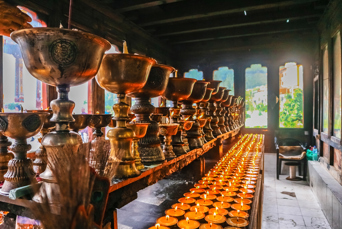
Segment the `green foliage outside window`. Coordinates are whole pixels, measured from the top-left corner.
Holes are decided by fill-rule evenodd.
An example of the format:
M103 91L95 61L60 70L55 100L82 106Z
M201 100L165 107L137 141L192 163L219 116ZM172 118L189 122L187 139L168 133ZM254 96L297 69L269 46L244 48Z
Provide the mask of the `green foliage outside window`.
M217 69L219 70L215 70L213 74L213 79L222 81L220 85L221 86L231 90L229 94L232 95L234 95L234 70L227 67L221 67Z
M287 128L303 128L303 90L299 88L295 89L294 88L293 98L291 94L287 94L285 97L285 102L282 110L280 113L280 122L282 127Z

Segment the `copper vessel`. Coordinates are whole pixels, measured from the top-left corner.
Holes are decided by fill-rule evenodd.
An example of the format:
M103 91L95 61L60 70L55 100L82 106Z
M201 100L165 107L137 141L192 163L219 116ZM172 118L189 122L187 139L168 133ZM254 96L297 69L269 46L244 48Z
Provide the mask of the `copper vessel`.
M47 156L46 149L42 146L44 145L40 145L40 147L36 150L35 155L35 159L33 162L33 169L37 176L38 175L39 175L45 171L47 164ZM40 132L42 136L37 139L41 143L43 137L54 128L55 124L51 122L50 121L51 118L53 113L52 110L27 110L27 112L38 113L46 113L49 115L45 118L43 126Z
M218 102L222 100L224 93L225 87L219 87L219 88L218 92L214 95L212 95L208 105L209 111L209 115L212 116L211 122L211 126L213 130L213 134L215 138L216 137L222 134L222 133L218 125L219 119L218 115L219 117L220 108L217 113L218 103Z
M134 131L131 129L126 127L126 121L130 120L128 115L130 108L126 102L126 94L133 93L143 88L148 80L148 76L153 65L156 61L151 58L143 56L127 54L106 54L104 57L98 73L96 79L100 87L118 95L119 102L113 106L114 114L114 119L116 122L116 127L109 130L106 136L110 139L111 147L111 152L109 158L109 162L113 161L113 163L120 162L116 173L113 178L118 179L132 177L139 175L140 173L135 164L135 158L133 157L132 144L134 136Z
M195 119L194 120L194 116L197 112L197 109L193 107L194 102L195 103L199 103L204 97L206 93L208 82L202 81L197 81L195 84L192 92L188 99L181 101L182 105L181 113L183 117L184 120L186 115L189 115L189 121L194 121L194 123L192 127L189 131L186 132L188 141L189 141L189 146L191 150L198 148L202 148L204 143L205 142L201 141L202 135L200 128L199 122L197 120L197 115Z
M10 147L10 148L14 155L14 158L9 161L7 173L4 176L5 181L2 187L1 192L6 193L13 189L31 184L34 180L35 173L34 173L32 165L32 161L26 157L27 153L30 149L31 145L27 144L26 139L36 135L41 129L48 114L46 113L0 113L0 131L3 135L14 139L14 143Z
M6 173L8 169L8 162L13 158L13 154L8 152L8 146L12 145L11 144L11 142L9 142L7 137L5 136L0 132L0 181L3 182L4 180L4 176Z
M205 115L205 116L208 120L206 124L203 129L203 130L205 134L205 139L208 141L210 141L214 139L213 130L211 124L211 123L213 120L213 116L215 111L215 107L212 100L211 99L213 95L217 94L219 90L219 86L222 81L214 80L209 80L208 88L214 89L213 90L210 97L208 101L206 102L201 103L202 108L201 108L204 112L205 110L207 111Z
M88 126L95 129L93 133L94 137L95 138L104 136L103 135L102 128L106 127L107 126L112 122L112 118L111 114L91 114L88 120Z
M169 76L174 70L174 68L170 66L158 64L153 65L149 74L148 79L144 87L136 91L129 93L128 96L136 98L136 103L131 107L131 111L135 114L136 118L136 122L141 123L150 123L145 136L139 140L139 150L141 158L143 164L157 164L161 163L166 160L161 147L161 142L158 135L159 131L158 123L150 119L150 114L155 112L155 107L150 103L150 99L159 96L163 94L168 84L169 80Z
M167 99L171 101L171 106L170 110L171 118L171 122L180 124L177 134L172 137L172 144L174 153L178 156L185 154L190 150L184 147L184 142L183 129L182 124L178 122L180 119L180 110L178 107L178 101L184 100L188 99L192 92L194 85L197 80L189 78L170 78L167 88L163 96Z
M233 97L233 95L229 95L227 100L221 104L225 107L226 112L225 113L225 124L227 131L231 131L232 129L230 123L230 118L231 120L230 113L230 109Z
M135 163L136 167L139 171L143 170L145 167L141 161L140 153L139 152L138 147L138 143L139 139L143 138L146 134L149 124L150 123L128 123L130 124L126 124L128 128L130 128L134 131L133 144L133 155L135 159Z
M218 125L222 133L223 134L228 132L228 131L225 124L225 115L226 111L223 106L222 108L222 103L226 102L229 96L230 89L226 89L225 88L223 97L221 101L217 103L218 111L217 109L218 114L218 118L219 120Z
M73 101L69 100L68 95L71 86L79 85L90 80L96 75L99 68L105 51L110 49L111 45L108 41L95 35L79 31L55 28L32 28L15 31L11 34L11 38L18 43L26 67L30 73L36 78L41 81L57 88L58 96L56 100L51 101L50 106L53 111L53 115L50 121L56 123L55 131L46 134L42 140L42 144L46 149L48 158L52 150L58 147L62 147L68 144L76 152L82 140L78 134L69 130L69 123L74 121L72 114L75 105ZM42 201L40 195L48 195L49 201L53 205L59 202L58 185L54 184L56 181L48 165L46 170L39 176L44 182L40 188L46 190L39 193L33 198L37 201Z
M208 87L208 88L212 88L213 90L212 95L216 95L214 94L218 93L219 89L219 86L222 81L216 80L208 80L205 82L209 82Z
M79 130L85 129L88 125L90 119L92 115L90 114L73 114L73 118L76 120L74 122L70 122L69 127L70 125L70 129L77 133L79 132Z
M173 148L171 144L172 140L172 136L177 134L178 130L179 124L159 124L160 130L160 134L164 136L165 140L164 138L163 152L165 156L166 160L171 160L175 158L177 157L173 151Z
M199 109L199 111L198 116L207 120L205 124L201 129L202 137L202 142L205 143L207 142L206 135L207 132L208 134L208 138L214 138L212 135L212 130L210 124L211 120L211 116L208 115L208 110L207 108L208 102L212 95L212 93L214 90L214 88L209 88L207 87L206 93L204 97L201 102L197 103L197 109ZM205 130L207 131L204 131Z

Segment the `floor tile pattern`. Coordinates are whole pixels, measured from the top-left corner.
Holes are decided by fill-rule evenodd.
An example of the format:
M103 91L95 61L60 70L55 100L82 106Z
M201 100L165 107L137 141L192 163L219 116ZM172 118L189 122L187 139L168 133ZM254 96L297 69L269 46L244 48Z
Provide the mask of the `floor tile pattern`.
M276 154L266 153L265 155L264 188L263 213L262 229L290 229L294 228L307 229L330 229L328 222L323 213L309 185L304 181L290 181L286 180L287 175L280 175L279 181L276 178Z

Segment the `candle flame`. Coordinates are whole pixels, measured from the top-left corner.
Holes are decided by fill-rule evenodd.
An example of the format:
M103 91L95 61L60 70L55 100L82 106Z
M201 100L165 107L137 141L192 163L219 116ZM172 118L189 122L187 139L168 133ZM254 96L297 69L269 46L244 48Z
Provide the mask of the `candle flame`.
M125 54L129 54L127 46L127 42L125 40L123 43L123 53Z
M212 227L212 223L208 224L211 226L209 227Z
M196 207L195 209L196 215L198 211L198 210Z
M177 211L177 207L178 209L177 205L174 210Z
M160 224L157 223L155 226L157 229L160 228Z
M217 212L218 208L216 205L216 210ZM222 203L221 202L221 204L222 204Z
M189 223L189 219L190 218L186 217L186 222Z
M198 202L196 206L199 207L200 206Z
M96 111L96 114L100 114L100 112L98 111Z
M169 215L166 215L166 219L169 220Z

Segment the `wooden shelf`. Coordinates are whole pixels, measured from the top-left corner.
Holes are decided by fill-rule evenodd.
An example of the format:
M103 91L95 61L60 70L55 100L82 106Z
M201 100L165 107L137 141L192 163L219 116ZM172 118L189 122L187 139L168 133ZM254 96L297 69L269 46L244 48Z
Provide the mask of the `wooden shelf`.
M219 136L213 140L207 143L201 148L192 150L186 154L169 161L166 161L162 164L155 166L150 166L146 171L142 172L140 176L123 180L112 185L109 190L110 194L109 195L106 211L106 218L109 217L111 218L115 209L125 205L137 198L137 192L153 184L190 164L192 162L206 153L221 145L223 140L233 137L239 133L242 125L234 130ZM33 215L28 208L30 200L20 199L13 200L8 198L8 196L0 195L0 210L8 211L14 214L33 218Z

